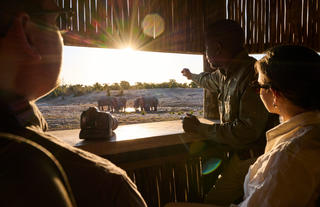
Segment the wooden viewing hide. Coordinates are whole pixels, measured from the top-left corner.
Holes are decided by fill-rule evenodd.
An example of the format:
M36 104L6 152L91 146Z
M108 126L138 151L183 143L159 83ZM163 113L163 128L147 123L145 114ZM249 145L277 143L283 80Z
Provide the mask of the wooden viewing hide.
M203 51L203 40L202 36L203 32L203 0L193 0L189 1L181 0L63 0L57 0L58 4L65 9L71 9L75 12L75 16L70 19L60 19L60 24L61 28L68 28L69 32L64 35L66 45L86 46L112 48L122 48L130 46L139 50L190 53L198 53Z
M273 46L285 43L304 45L320 51L320 11L319 6L320 0L192 0L57 0L60 7L73 10L76 14L70 19L59 19L60 27L69 29L64 35L65 45L110 48L123 48L129 46L139 50L203 54L204 50L204 41L203 36L207 23L221 19L228 18L239 22L245 31L245 46L250 53L260 53ZM201 172L201 164L205 158L204 156L190 156L180 160L177 154L175 159L171 158L168 162L164 161L148 164L148 167L130 166L122 166L136 183L149 206L162 206L169 201L197 201L202 199L205 193ZM204 104L205 117L212 118L218 118L215 109L216 104L214 96L206 90ZM109 159L117 164L117 159ZM203 69L208 71L208 65Z
M261 53L273 46L281 44L287 44L304 45L314 49L320 52L320 36L319 32L320 28L320 0L256 0L252 1L248 0L228 0L227 13L227 18L232 19L240 23L245 32L246 39L245 43L250 53Z
M246 47L250 53L260 53L272 46L285 43L305 45L320 51L320 15L319 0L257 0L253 1L245 0L217 0L213 1L207 0L57 0L58 4L65 9L72 9L76 15L70 19L60 19L61 28L67 28L71 31L64 35L66 45L73 45L112 48L123 48L129 45L139 50L188 53L202 53L204 46L203 34L206 23L225 18L233 19L241 24L245 31L246 41ZM210 18L215 12L220 14Z

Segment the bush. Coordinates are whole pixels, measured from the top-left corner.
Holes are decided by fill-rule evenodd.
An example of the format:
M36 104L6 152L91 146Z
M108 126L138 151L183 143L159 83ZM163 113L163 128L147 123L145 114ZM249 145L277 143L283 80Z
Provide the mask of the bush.
M93 85L93 90L96 91L103 91L104 89L104 87L100 84L98 82Z
M121 81L120 83L114 83L110 85L106 84L95 83L94 85L90 86L85 86L80 84L72 85L64 85L66 84L61 85L44 98L52 98L62 96L67 96L71 95L75 96L79 96L92 92L96 91L98 92L102 91L106 91L106 95L109 96L111 95L110 90L119 90L119 95L123 95L123 90L136 89L142 89L165 88L198 88L197 84L193 82L189 83L191 84L183 83L179 83L175 81L177 80L171 79L170 78L169 82L155 83L148 83L136 82L134 86L133 84L132 87L129 82L125 81Z
M198 88L198 85L194 82L193 81L189 84L189 88Z
M125 90L126 90L130 89L130 83L126 81L121 81L120 83L120 87Z
M120 90L120 86L119 83L113 83L113 84L109 86L110 90Z

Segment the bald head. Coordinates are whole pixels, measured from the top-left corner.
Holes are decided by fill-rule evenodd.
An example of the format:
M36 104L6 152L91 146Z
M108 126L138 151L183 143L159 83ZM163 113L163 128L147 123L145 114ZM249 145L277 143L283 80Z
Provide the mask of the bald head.
M244 33L242 29L238 23L232 20L221 20L214 23L208 25L206 29L205 35L206 53L206 57L211 67L215 68L216 67L223 67L229 64L230 61L239 54L243 50L244 40Z
M4 36L8 29L11 25L13 20L12 20L15 15L20 12L24 12L29 13L38 12L44 10L44 8L57 7L56 5L56 1L52 0L1 0L0 3L0 36Z
M208 25L205 35L206 42L215 41L219 41L225 48L226 49L230 50L235 51L243 49L244 42L245 38L244 36L244 32L240 25L236 22L232 20L224 19L226 20L221 20Z
M25 97L28 100L33 101L43 96L55 88L58 84L61 64L63 43L62 38L56 23L60 13L60 9L57 5L55 0L0 0L0 63L1 63L0 90L5 91Z

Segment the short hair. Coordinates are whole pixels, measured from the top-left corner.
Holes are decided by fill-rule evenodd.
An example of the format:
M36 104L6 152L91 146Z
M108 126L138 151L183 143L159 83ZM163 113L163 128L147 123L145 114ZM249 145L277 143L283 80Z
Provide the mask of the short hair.
M1 0L0 3L0 36L4 36L10 27L12 23L13 17L16 13L23 11L28 12L37 11L41 11L44 0Z
M234 45L236 47L243 47L245 39L244 31L243 30L239 24L235 21L228 19L223 19L210 24L206 27L205 34L205 41L207 42L213 39L214 40L219 40L224 42L225 43L230 43Z
M307 47L290 45L285 45L281 46L275 47L267 51L266 55L260 60L256 62L255 67L258 72L266 76L269 85L275 90L280 92L289 100L294 104L308 110L316 110L320 109L320 96L318 95L320 90L320 56L313 50Z

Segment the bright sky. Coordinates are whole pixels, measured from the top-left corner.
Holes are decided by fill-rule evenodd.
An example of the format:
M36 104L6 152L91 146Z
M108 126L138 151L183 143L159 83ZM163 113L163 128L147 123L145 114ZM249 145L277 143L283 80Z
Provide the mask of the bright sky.
M203 71L203 55L197 55L169 53L147 52L127 50L106 49L96 48L65 46L61 76L62 84L75 84L92 85L97 82L101 84L107 83L110 84L117 82L118 83L123 80L127 81L132 85L138 82L158 83L170 81L168 79L175 79L178 83L191 82L181 75L182 68L189 68L192 73L199 73ZM260 58L262 55L254 57Z
M76 84L91 85L97 82L110 84L115 82L119 82L123 80L127 81L131 84L135 84L137 82L149 82L157 83L166 82L170 79L175 79L178 83L189 82L186 78L182 76L181 71L184 67L188 68L195 73L199 73L203 71L203 55L190 55L171 53L145 52L140 51L108 49L82 47L64 46L64 53L61 77L63 84Z

